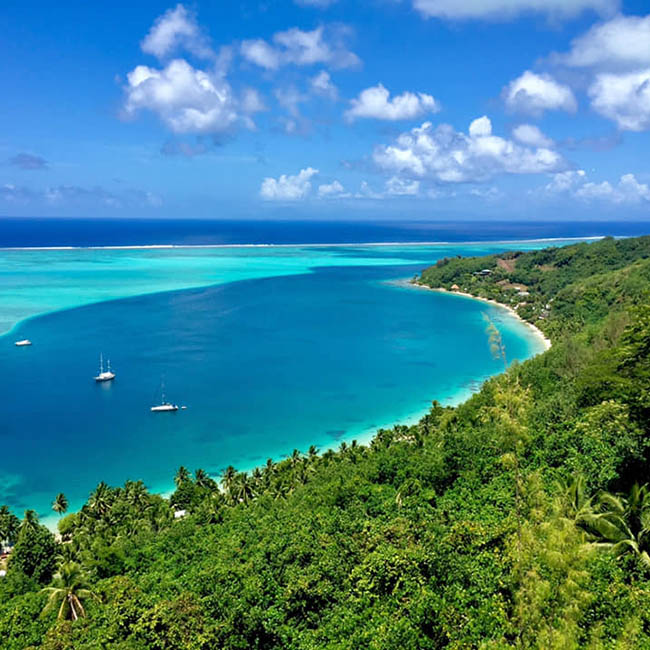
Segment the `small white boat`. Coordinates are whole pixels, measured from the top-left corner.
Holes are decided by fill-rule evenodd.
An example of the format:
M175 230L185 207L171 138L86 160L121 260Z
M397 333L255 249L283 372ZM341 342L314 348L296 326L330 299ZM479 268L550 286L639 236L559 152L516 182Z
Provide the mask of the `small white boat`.
M179 406L166 401L165 397L164 386L164 381L161 381L161 403L150 408L151 412L174 412L179 410Z
M24 339L15 342L15 346L19 347L30 346L32 345L32 342L28 339Z
M159 405L151 407L151 412L165 412L176 411L180 408L178 406L170 403L164 403Z
M105 372L103 365L103 357L100 353L100 363L99 374L96 376L94 378L96 382L105 382L113 380L116 376L114 372L112 372L110 365L110 360L108 360L107 365L107 369Z

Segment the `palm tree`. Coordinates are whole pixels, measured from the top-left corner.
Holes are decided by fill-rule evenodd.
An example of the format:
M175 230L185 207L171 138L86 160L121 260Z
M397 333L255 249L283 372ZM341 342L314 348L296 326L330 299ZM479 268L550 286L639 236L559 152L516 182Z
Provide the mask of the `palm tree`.
M82 601L90 598L99 599L88 587L85 577L79 565L75 562L67 562L62 564L59 571L55 576L53 586L45 588L40 593L50 593L42 615L46 614L58 607L57 620L69 618L74 621L81 617L85 617L86 613Z
M8 506L4 505L0 507L0 544L5 541L10 544L14 542L19 530L20 524L20 520L13 514L9 510Z
M202 469L197 469L195 472L195 483L198 487L213 490L216 486L215 482L210 477L206 471Z
M20 524L19 530L19 534L22 534L24 532L33 532L37 530L39 525L39 519L37 513L33 509L29 509L24 511L24 518Z
M237 472L233 466L229 465L223 473L222 476L222 483L226 492L230 494L236 475L237 477Z
M636 555L642 564L650 569L650 489L648 484L641 486L634 484L627 497L613 495L609 493L602 494L600 498L600 506L601 512L583 516L581 524L595 541L597 546L610 549L617 557L631 552Z
M184 466L180 466L174 478L174 482L177 488L182 484L192 480L189 472Z
M250 481L247 474L244 472L237 475L234 485L234 489L232 494L235 503L248 503L253 499L255 495L252 481Z
M151 505L148 492L146 487L142 481L138 480L139 481L126 481L124 490L126 501L140 511L148 509Z
M318 455L318 451L316 446L315 445L311 445L308 450L308 458L310 462L314 462L317 459Z
M100 517L104 517L110 508L111 502L111 488L106 483L102 481L98 485L89 498L88 504L90 512Z
M267 458L264 468L264 472L268 475L272 475L275 471L275 464L271 458Z
M301 453L298 449L294 449L290 457L291 464L292 468L295 468L300 462L302 457Z
M67 511L68 507L68 501L66 496L62 493L57 494L51 508L58 514L61 515Z

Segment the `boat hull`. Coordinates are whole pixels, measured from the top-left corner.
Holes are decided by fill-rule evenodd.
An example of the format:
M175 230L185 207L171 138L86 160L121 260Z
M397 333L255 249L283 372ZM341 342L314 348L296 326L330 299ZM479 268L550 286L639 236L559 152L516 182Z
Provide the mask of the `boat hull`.
M111 381L115 378L115 374L111 373L102 373L94 378L96 382L100 383L101 382L106 382Z
M175 405L169 404L165 404L163 405L155 406L150 409L153 412L173 412L177 411L179 407Z

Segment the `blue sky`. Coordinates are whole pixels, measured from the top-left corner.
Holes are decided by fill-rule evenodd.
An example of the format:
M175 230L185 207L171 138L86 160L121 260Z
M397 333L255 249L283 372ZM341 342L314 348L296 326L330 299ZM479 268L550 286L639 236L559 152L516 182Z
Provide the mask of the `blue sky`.
M7 0L0 10L0 45L4 90L0 105L0 215L240 218L378 218L647 219L650 213L650 19L646 3L603 0L283 0L184 3L138 2L51 3Z

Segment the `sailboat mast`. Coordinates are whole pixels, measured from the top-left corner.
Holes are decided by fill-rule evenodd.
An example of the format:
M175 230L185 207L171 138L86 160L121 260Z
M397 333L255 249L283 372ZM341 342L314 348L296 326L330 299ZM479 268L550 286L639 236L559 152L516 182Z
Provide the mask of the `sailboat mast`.
M103 372L103 353L100 353L100 376Z

